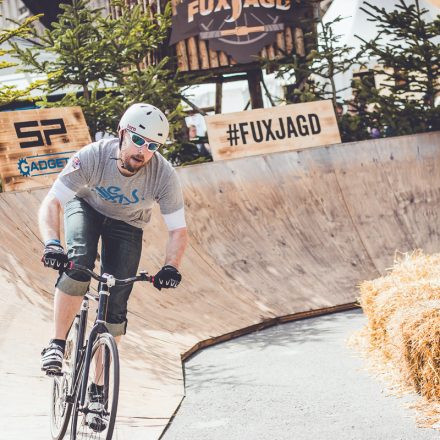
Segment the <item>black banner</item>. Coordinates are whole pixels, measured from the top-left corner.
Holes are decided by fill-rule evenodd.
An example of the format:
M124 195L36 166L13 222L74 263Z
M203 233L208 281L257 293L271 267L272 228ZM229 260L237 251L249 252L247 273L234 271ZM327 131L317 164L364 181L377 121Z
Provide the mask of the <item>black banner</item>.
M177 14L173 16L170 44L174 44L195 35L204 40L208 40L210 49L224 51L233 57L238 63L248 63L256 60L258 52L264 47L275 41L277 32L283 31L287 25L298 25L298 13L301 6L291 0L184 0L177 7Z

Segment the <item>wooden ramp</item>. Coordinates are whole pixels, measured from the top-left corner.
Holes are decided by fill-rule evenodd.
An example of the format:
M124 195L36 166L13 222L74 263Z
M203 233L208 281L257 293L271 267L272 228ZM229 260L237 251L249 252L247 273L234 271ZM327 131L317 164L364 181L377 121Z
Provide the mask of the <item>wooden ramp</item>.
M429 253L440 250L440 132L426 134L323 147L299 152L287 152L182 168L178 170L185 194L187 219L191 240L182 269L184 280L178 291L160 293L150 286L136 285L131 301L127 336L121 345L122 379L117 439L158 439L184 395L181 359L201 347L272 323L351 306L356 300L358 282L381 275L392 263L396 251L405 252L420 248ZM39 261L42 246L38 236L36 217L39 204L47 189L0 194L0 218L2 229L0 241L0 375L0 431L6 439L48 439L49 381L39 372L39 353L50 335L52 291L56 273L42 267ZM167 233L157 212L146 232L141 267L154 273L162 264Z

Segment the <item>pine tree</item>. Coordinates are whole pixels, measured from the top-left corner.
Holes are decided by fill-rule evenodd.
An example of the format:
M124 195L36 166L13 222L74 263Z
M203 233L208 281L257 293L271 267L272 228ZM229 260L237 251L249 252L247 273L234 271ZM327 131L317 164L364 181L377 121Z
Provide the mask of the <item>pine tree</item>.
M371 41L362 40L364 44L363 50L367 58L377 60L378 67L372 69L377 79L379 74L385 79L380 85L372 86L361 81L355 85L354 91L364 108L369 110L363 113L370 126L376 126L383 134L401 135L440 129L440 107L435 105L435 98L440 92L439 74L440 48L436 40L440 34L440 16L429 22L426 18L427 10L421 8L418 0L411 2L400 0L390 12L366 2L362 9L379 28L379 36Z
M32 28L32 23L38 20L39 16L28 17L22 24L16 24L12 29L0 29L0 69L4 69L13 67L17 67L18 64L10 61L2 60L1 58L7 55L12 55L15 53L14 49L7 46L14 38L26 38L31 34ZM31 91L38 87L40 83L38 80L29 85L26 89L20 90L15 87L2 85L0 88L0 105L5 105L21 99L27 99Z
M181 97L185 88L182 83L188 83L187 79L170 69L171 61L166 55L152 63L159 46L166 40L171 24L171 3L168 2L163 14L154 13L149 7L144 12L140 5L128 6L125 1L117 1L121 14L119 19L113 21L112 35L117 35L123 50L123 55L122 59L124 74L118 78L117 85L121 100L119 108L125 108L136 102L148 102L164 110L171 124L171 137L175 137L179 131L183 120L184 114L181 102ZM144 62L148 57L149 63Z
M41 102L42 106L67 106L78 105L82 107L92 138L98 131L116 133L118 121L123 111L134 102L145 101L156 105L167 113L173 127L180 124L180 98L176 75L166 68L167 59L153 66L145 66L144 60L148 53L166 38L171 18L171 9L167 8L163 14L154 14L150 11L143 12L140 5L128 6L122 1L115 2L122 14L117 18L103 15L101 10L91 8L88 0L73 0L72 5L60 4L63 11L58 17L58 22L52 23L53 29L46 29L42 36L34 32L33 37L38 44L28 49L21 48L15 45L15 49L28 71L42 73L48 77L44 90L45 94L66 93L63 99L55 103ZM52 61L42 61L41 53L50 54Z
M320 21L317 28L316 43L315 48L309 48L308 53L304 58L294 54L274 65L272 61L267 67L278 70L278 76L295 80L293 86L288 87L288 92L286 98L286 103L297 103L328 99L332 100L335 109L342 140L349 141L369 138L368 130L363 118L358 115L348 114L342 114L342 108L345 103L340 94L349 87L339 89L335 82L335 76L350 71L358 64L359 54L354 53L354 48L346 44L341 44L342 35L336 34L334 30L336 24L344 20L341 15L331 21L325 22ZM309 41L313 40L311 32L305 36Z

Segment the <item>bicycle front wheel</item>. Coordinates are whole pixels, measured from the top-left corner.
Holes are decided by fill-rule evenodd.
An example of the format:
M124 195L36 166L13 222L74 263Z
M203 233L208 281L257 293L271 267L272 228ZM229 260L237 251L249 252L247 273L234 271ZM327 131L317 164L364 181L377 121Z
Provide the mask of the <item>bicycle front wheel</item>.
M72 440L84 440L88 439L99 440L110 440L113 434L118 404L119 386L119 361L117 348L114 337L107 333L100 334L93 346L89 373L87 379L87 392L84 406L80 407L77 396L72 416L71 437ZM99 398L97 398L96 389L100 389Z
M75 358L75 351L77 342L79 327L79 318L77 315L71 327L67 338L62 370L62 376L54 376L52 386L52 396L50 409L51 435L53 440L62 440L66 432L69 421L72 408L72 404L68 402L68 397L71 392L73 379L73 374Z

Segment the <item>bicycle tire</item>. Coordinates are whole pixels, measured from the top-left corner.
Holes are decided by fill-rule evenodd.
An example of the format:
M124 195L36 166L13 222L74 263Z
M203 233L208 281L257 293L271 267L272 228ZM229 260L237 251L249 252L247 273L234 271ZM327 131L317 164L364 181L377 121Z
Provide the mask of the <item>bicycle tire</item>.
M70 394L73 378L73 372L75 357L75 351L77 342L79 326L79 319L76 317L70 329L66 342L66 347L63 362L63 376L54 376L52 384L52 397L50 411L50 417L51 435L53 440L62 440L66 432L70 419L73 404L66 402L67 395Z
M79 387L72 414L71 440L111 440L113 434L115 423L118 403L119 389L119 360L117 347L114 338L108 333L104 333L99 335L93 346L89 373L87 379L87 387L89 387L93 377L98 370L97 365L99 365L99 357L104 358L103 367L104 374L99 376L103 383L107 385L104 394L105 417L103 417L105 428L102 432L98 432L90 428L87 419L87 415L79 406L79 396L81 387ZM88 396L86 396L86 401L84 406L88 408ZM101 355L104 351L104 356Z

